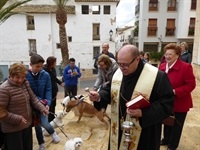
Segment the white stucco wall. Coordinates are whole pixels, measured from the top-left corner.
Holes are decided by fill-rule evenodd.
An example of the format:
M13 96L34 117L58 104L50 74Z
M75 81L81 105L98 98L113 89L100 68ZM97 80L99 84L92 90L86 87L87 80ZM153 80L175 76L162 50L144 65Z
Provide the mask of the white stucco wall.
M8 63L14 61L26 61L28 60L27 55L28 57L28 50L27 52L28 47L28 43L26 30L24 30L26 27L26 17L23 15L17 15L10 17L8 20L1 25L0 26L0 63Z
M183 39L187 38L190 39L194 39L194 37L193 36L189 37L188 36L188 30L190 23L190 18L196 18L196 10L191 10L191 1L187 0L184 0L178 3L179 5L178 9L179 11L178 17L177 34L177 38L179 39Z
M77 65L80 64L81 69L92 69L94 60L93 59L93 46L101 46L103 42L107 42L111 45L109 51L115 54L115 42L109 40L110 36L108 35L111 28L113 31L113 37L115 37L115 22L111 22L111 20L114 20L116 16L116 3L106 2L108 3L83 2L81 3L75 3L76 14L68 14L68 21L66 25L67 35L72 37L72 42L68 42L69 53L69 57L75 57ZM51 13L47 14L28 14L34 16L35 24L35 30L27 30L26 21L26 15L15 15L11 17L5 22L0 26L0 65L6 64L9 65L17 61L22 61L26 64L29 64L29 46L28 39L36 39L37 47L37 53L44 57L44 59L52 55L57 57L57 65L59 65L61 61L61 54L60 49L56 49L56 43L59 43L59 30L58 25L56 22L55 14ZM90 13L89 15L81 15L81 5L89 5L90 9L94 5L101 5L101 15L94 15ZM92 41L92 23L100 23L100 41ZM111 15L103 15L103 5L111 5ZM49 0L37 0L30 2L36 4L48 4L46 3L53 4Z

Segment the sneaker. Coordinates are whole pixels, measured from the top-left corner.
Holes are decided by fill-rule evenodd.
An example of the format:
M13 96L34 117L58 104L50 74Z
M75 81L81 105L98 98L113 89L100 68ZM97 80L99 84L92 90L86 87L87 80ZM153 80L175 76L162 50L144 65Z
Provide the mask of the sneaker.
M58 136L56 132L55 132L52 134L51 135L54 143L58 143L60 141L60 137Z
M45 150L45 148L44 143L43 143L39 145L39 150Z

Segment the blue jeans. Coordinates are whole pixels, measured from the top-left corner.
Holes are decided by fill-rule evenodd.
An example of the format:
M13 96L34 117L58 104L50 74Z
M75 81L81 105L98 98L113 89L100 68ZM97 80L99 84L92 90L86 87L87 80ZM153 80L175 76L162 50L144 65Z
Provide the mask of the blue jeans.
M55 132L53 128L48 121L48 116L44 116L41 112L39 115L40 115L40 125L36 126L35 127L36 136L38 141L38 143L39 145L43 143L44 143L44 138L41 126L51 135L52 134Z

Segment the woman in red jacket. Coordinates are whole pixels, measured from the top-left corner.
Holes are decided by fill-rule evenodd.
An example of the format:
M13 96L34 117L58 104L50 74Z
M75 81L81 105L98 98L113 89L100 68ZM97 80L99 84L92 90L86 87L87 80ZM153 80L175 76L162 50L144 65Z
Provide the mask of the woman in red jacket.
M166 45L164 49L165 53L165 57L166 63L161 64L159 67L160 70L165 71L168 75L169 78L172 85L175 96L174 105L174 109L173 109L176 120L173 126L164 126L164 137L161 141L161 145L168 145L168 150L174 150L178 147L183 127L187 113L193 106L192 100L191 93L194 89L196 85L195 78L193 72L192 66L189 64L184 62L179 59L181 52L181 47L174 43L169 43L171 44Z

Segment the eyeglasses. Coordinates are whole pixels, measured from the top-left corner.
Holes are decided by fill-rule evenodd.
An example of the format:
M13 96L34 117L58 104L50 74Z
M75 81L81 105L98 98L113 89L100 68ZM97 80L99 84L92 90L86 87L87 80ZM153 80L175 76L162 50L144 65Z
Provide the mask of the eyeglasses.
M164 56L166 56L167 57L168 56L170 57L175 54L172 53L165 53Z
M130 65L134 62L137 57L136 57L129 63L119 63L117 62L118 65L123 68L129 68Z

